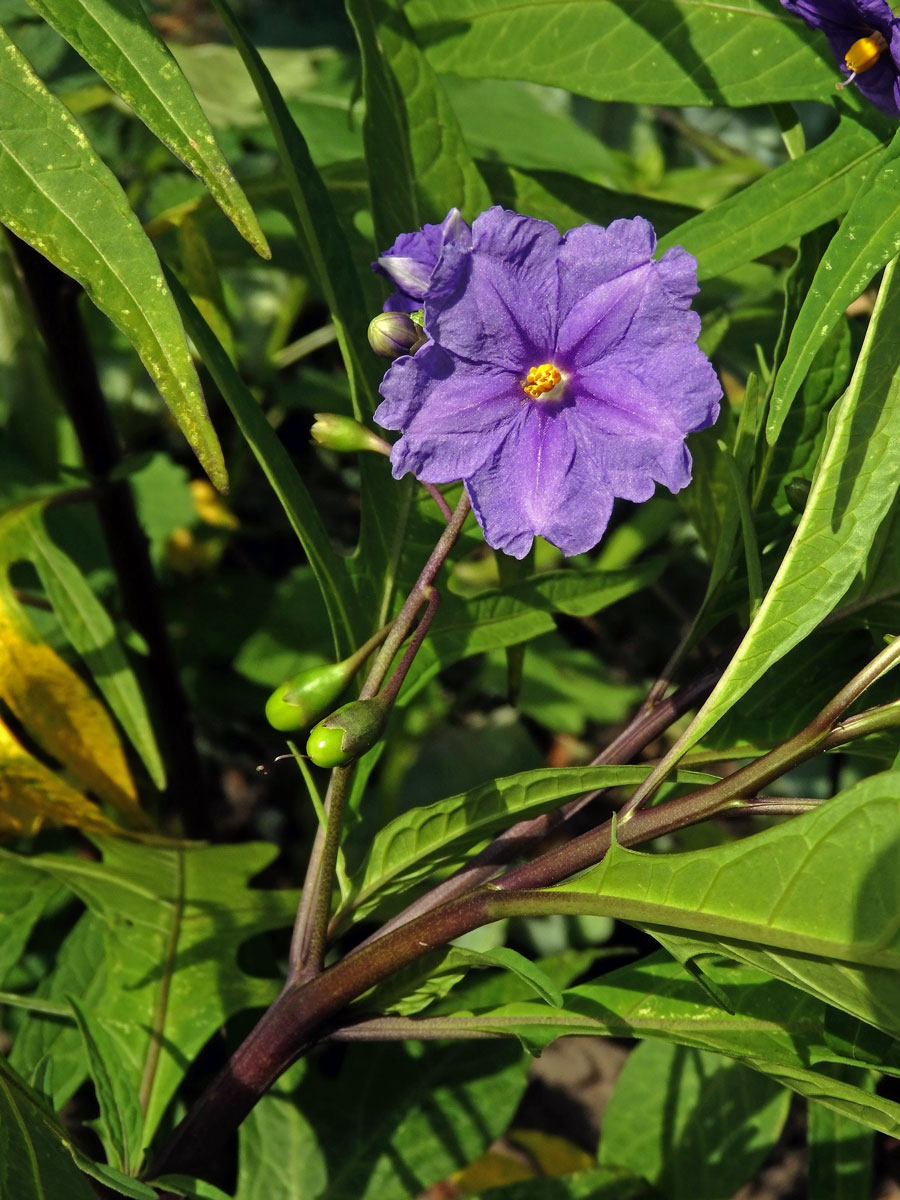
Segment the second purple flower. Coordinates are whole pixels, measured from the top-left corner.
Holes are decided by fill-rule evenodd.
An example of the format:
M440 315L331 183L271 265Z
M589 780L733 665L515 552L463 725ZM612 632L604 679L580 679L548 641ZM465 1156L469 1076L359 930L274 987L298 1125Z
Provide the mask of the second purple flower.
M413 355L399 358L385 375L375 419L385 428L403 431L390 456L396 478L411 470L432 484L463 480L488 544L521 559L539 534L570 556L591 549L604 533L615 496L634 501L648 500L658 481L675 492L689 483L691 460L684 443L686 435L715 421L722 391L709 361L696 345L701 323L689 304L697 291L695 259L677 247L656 260L653 228L642 218L616 221L606 228L586 224L561 236L551 224L493 207L455 238L435 237L436 226L427 235L404 235L404 250L420 262L427 343Z

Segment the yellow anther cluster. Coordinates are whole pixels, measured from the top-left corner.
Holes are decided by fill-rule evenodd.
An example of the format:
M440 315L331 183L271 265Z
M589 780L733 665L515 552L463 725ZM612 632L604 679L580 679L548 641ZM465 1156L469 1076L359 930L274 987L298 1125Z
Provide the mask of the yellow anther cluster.
M874 66L887 46L886 40L882 34L876 31L869 35L859 39L850 47L845 56L845 63L848 69L855 74L862 73Z
M549 392L560 382L562 377L560 372L552 363L545 363L529 369L526 379L522 383L523 390L534 399L539 399L544 395Z

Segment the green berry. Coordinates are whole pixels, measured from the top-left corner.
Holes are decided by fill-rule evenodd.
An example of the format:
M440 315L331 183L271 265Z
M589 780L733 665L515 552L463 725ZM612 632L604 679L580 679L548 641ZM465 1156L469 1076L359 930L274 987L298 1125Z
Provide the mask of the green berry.
M345 765L366 752L380 740L391 704L380 696L370 699L353 701L343 706L315 726L310 733L306 749L308 758L316 765L326 769Z

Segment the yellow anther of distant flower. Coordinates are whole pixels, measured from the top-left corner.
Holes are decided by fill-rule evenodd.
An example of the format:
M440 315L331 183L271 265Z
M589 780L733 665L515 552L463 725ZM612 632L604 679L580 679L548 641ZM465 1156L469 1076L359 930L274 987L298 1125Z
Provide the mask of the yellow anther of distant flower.
M857 75L870 69L876 63L887 46L886 38L880 33L876 31L855 41L845 54L845 62L847 69L852 73L849 77L836 85L838 89L842 88L853 82Z
M546 363L530 368L526 378L521 385L526 394L538 400L551 391L562 381L562 376L559 370L551 363Z

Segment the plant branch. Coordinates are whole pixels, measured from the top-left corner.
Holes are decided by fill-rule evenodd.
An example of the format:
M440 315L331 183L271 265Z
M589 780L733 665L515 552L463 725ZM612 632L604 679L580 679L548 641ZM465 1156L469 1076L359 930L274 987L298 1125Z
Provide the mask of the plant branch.
M419 898L377 930L367 941L375 940L408 921L487 882L512 861L534 852L543 841L578 813L601 797L607 789L586 794L551 812L519 822L510 827L451 876ZM650 707L645 703L625 730L592 760L591 765L611 765L627 763L684 713L710 692L719 675L713 671L686 685L670 697Z

